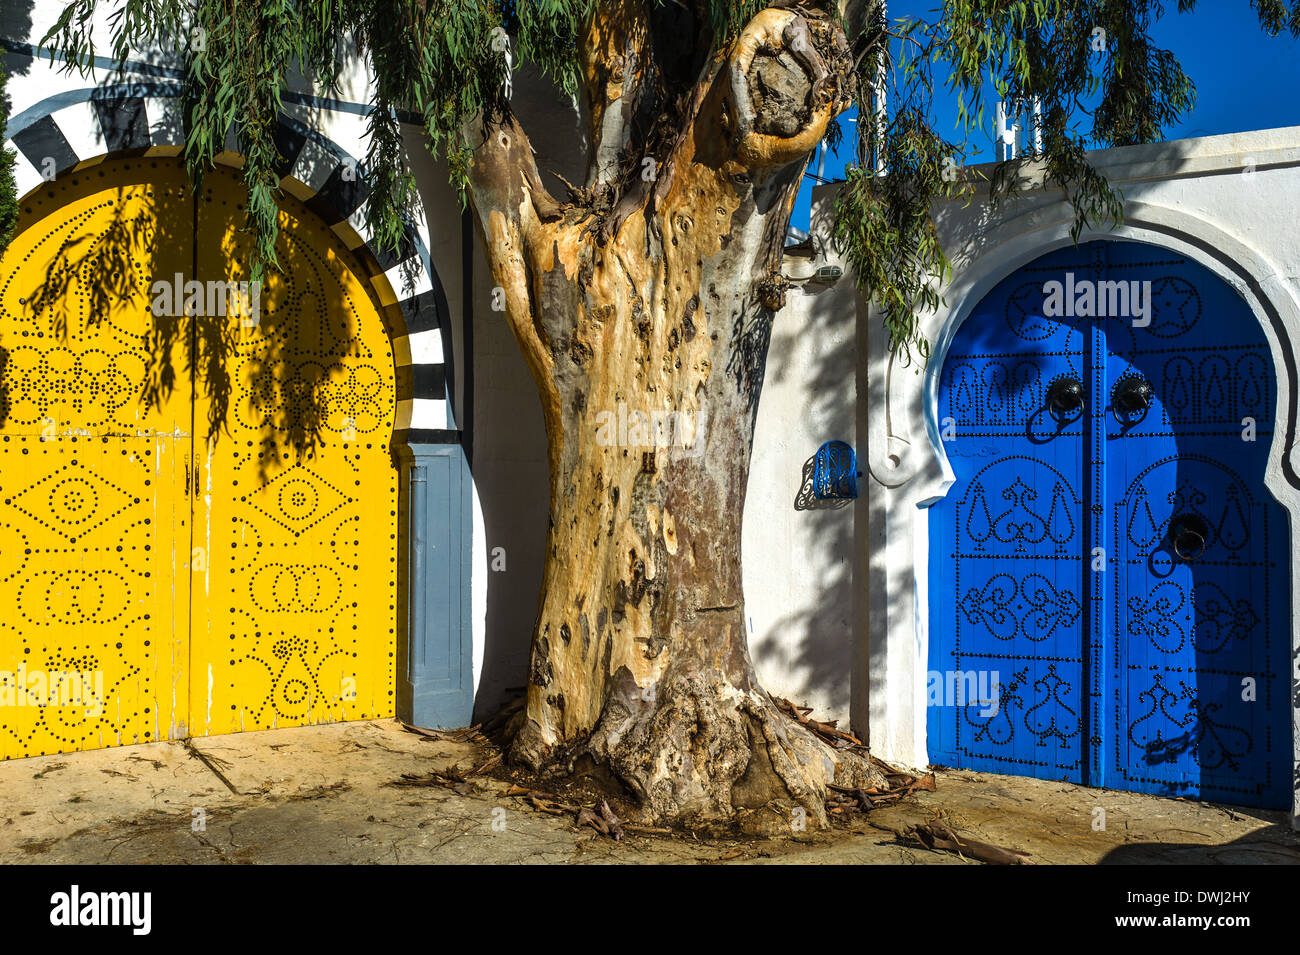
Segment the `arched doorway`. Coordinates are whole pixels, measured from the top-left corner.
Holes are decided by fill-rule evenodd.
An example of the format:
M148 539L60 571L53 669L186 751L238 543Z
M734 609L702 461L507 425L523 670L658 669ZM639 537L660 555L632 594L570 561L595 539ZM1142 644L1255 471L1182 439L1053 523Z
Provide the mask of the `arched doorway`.
M369 288L366 268L312 212L292 198L282 200L279 271L258 288L246 285L243 191L230 171L212 170L196 198L177 159L113 159L63 177L24 199L18 232L0 264L0 605L0 753L7 757L393 714L397 608L397 472L391 449L398 395L386 313Z
M1272 360L1262 329L1238 294L1201 265L1167 250L1134 242L1096 241L1047 253L1000 282L968 316L952 340L940 375L936 424L956 481L930 511L928 748L932 761L948 765L1261 806L1289 805L1291 754L1287 685L1290 636L1288 521L1264 485L1277 396Z

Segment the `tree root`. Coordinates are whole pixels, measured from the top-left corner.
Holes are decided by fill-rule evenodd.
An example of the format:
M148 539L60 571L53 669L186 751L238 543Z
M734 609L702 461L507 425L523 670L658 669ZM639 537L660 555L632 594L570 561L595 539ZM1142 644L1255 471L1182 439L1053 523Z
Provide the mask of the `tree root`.
M767 833L829 827L825 804L829 785L864 789L889 785L880 767L863 751L833 747L783 713L769 695L758 689L745 690L718 681L693 676L646 693L628 681L611 695L596 727L587 739L551 753L528 722L521 726L510 748L511 759L543 774L570 775L581 762L618 780L641 811L641 823L694 826L724 822Z

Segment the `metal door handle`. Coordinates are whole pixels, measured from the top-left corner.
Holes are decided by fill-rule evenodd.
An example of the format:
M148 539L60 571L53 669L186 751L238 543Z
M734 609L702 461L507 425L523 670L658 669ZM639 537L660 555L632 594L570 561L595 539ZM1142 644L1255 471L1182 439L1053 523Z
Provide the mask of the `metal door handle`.
M1149 409L1153 395L1152 389L1147 381L1138 377L1126 377L1116 384L1112 397L1112 405L1118 413L1133 415L1145 412Z
M1169 534L1176 555L1182 560L1188 562L1196 560L1207 548L1208 528L1204 520L1196 515L1180 515L1171 521Z
M1049 409L1056 415L1062 417L1073 416L1082 410L1085 400L1083 385L1079 380L1071 377L1063 377L1055 380L1049 387L1047 394L1047 401Z

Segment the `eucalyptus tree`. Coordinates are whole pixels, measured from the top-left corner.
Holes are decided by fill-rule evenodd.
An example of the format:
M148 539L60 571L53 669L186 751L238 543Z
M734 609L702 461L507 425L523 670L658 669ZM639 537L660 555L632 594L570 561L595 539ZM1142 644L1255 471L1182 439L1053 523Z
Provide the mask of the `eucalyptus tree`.
M973 135L986 129L987 98L1040 104L1040 149L1000 168L990 188L995 199L1011 193L1019 164L1035 164L1040 181L1072 202L1078 224L1119 218L1122 200L1087 163L1087 148L1153 141L1193 103L1193 83L1150 35L1163 7L1155 0L947 0L928 20L890 20L876 0L491 0L117 0L110 26L115 56L184 42L186 158L198 178L235 129L241 153L255 276L275 266L279 154L272 136L287 77L300 72L327 89L338 81L352 49L367 59L373 78L368 151L360 170L369 189L367 220L379 242L395 246L416 190L401 132L413 114L472 210L498 296L536 382L549 441L550 501L544 577L531 654L526 704L509 755L532 769L560 773L595 770L619 781L654 821L729 819L745 808L799 808L823 824L826 786L881 781L869 758L826 745L783 714L759 685L747 648L739 531L768 339L789 287L780 270L789 218L810 153L824 138L839 141L841 113L857 107L853 154L831 234L887 326L892 347L926 358L916 316L934 306L948 267L931 218L935 201L972 189L971 177L957 172ZM563 187L535 162L527 116L511 108L509 71L521 58L581 108L586 126L586 178ZM621 405L689 418L699 428L693 446L643 453L602 438L595 419ZM45 41L77 69L90 67L95 0L71 0ZM1267 32L1300 32L1300 2L1252 2ZM961 120L952 132L934 128L934 98L955 98Z

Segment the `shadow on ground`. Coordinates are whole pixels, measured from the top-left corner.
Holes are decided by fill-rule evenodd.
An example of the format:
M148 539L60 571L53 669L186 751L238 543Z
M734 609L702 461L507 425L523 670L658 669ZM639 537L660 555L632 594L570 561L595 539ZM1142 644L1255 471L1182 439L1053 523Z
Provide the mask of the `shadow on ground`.
M712 838L689 832L662 835L631 833L619 843L588 829L576 829L570 815L547 815L510 793L508 782L468 772L484 763L485 751L480 742L422 738L390 720L327 725L38 757L0 763L0 864L558 863L975 864L952 854L927 851L909 834L912 828L940 818L969 838L1027 852L1032 863L1300 863L1300 842L1283 815L1014 777L940 770L937 789L851 819L845 828L759 840ZM443 783L413 786L410 781L440 775ZM464 781L446 785L447 775Z

